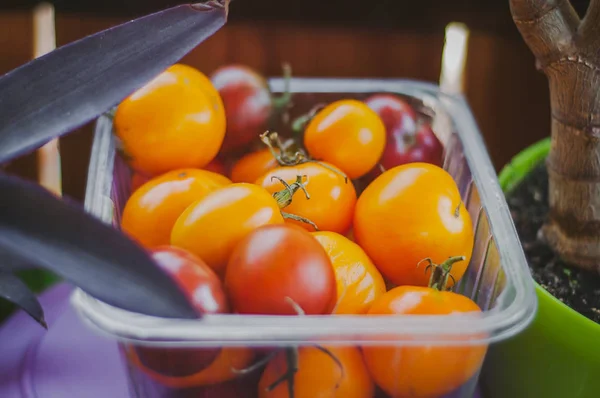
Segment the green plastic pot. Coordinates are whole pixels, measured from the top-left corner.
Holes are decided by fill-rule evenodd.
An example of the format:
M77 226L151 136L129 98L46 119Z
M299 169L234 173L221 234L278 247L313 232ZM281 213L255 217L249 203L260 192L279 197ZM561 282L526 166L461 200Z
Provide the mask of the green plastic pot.
M555 298L539 285L535 284L538 298L538 311L534 320L528 329L513 338L495 345L490 348L483 375L483 385L486 398L600 398L600 325L581 315ZM528 148L516 156L500 173L499 179L504 192L510 192L532 169L546 158L550 149L550 139L544 139Z

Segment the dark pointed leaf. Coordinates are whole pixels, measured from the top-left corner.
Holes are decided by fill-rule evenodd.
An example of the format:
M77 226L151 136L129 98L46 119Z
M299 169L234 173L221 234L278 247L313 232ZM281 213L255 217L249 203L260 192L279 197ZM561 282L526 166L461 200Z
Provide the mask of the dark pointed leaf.
M0 246L0 272L4 271L7 272L12 272L31 269L35 267L34 265L24 260L20 257Z
M199 316L172 279L153 262L148 253L116 229L86 213L79 206L59 199L36 184L0 173L0 248L23 261L47 269L68 280L93 296L116 307L152 316L193 319Z
M29 289L19 278L8 272L0 271L0 297L5 299L22 309L32 317L37 322L45 328L48 328L44 318L44 313L42 308L35 295Z
M33 150L54 138L73 130L105 112L170 66L224 25L227 17L228 0L214 0L204 4L179 6L140 18L85 38L56 50L0 77L0 164Z

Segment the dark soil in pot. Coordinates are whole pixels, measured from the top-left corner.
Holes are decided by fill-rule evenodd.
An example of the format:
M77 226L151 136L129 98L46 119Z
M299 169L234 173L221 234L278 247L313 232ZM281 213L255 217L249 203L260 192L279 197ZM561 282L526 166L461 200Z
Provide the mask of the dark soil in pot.
M600 324L600 275L578 270L570 267L563 262L558 257L539 236L539 231L542 225L546 221L549 209L548 204L548 174L543 161L515 187L507 196L507 201L534 279L539 284L555 297L579 313Z

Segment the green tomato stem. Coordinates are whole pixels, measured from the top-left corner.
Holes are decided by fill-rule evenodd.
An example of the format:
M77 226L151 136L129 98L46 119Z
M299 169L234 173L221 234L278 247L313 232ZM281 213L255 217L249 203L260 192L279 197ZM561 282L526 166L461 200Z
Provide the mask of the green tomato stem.
M272 98L273 109L275 114L279 114L285 111L288 107L291 101L292 97L291 89L290 87L291 83L292 71L291 67L288 63L284 63L282 67L283 71L284 85L284 89L283 94L276 98Z
M423 262L428 262L426 270L432 269L432 270L428 286L433 289L440 291L444 291L447 290L448 279L450 278L454 279L450 272L454 263L467 260L465 256L455 256L449 258L441 264L435 264L429 257L419 262L419 266Z

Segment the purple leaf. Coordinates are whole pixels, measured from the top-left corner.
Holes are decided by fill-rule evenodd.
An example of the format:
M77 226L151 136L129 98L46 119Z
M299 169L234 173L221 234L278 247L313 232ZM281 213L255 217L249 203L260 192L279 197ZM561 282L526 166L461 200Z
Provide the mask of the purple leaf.
M58 49L0 77L0 164L36 149L52 139L67 133L104 113L180 59L195 47L218 30L226 23L229 0L213 1L204 4L182 5L143 17L87 37Z
M199 316L177 284L152 260L147 252L119 231L88 214L78 205L61 200L36 184L0 173L0 251L8 255L9 259L17 260L49 270L69 281L96 298L119 308L152 316L193 319Z
M36 297L29 289L19 278L8 272L0 271L0 297L5 299L22 309L32 317L38 323L45 328L48 328L44 318L44 313L42 308Z

